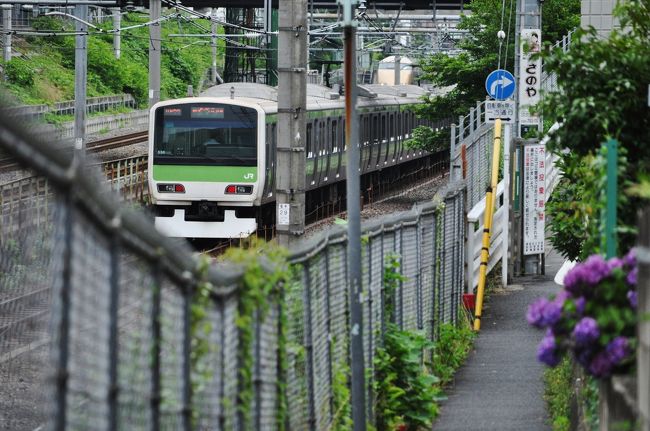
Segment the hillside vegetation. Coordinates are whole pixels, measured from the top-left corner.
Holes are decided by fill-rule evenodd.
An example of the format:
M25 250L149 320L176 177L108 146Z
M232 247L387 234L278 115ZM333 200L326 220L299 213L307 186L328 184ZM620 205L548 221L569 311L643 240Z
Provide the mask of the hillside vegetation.
M19 54L4 66L8 80L2 84L23 104L39 104L74 99L74 57L75 37L71 35L43 36L14 37L14 50ZM148 91L148 69L149 27L141 27L122 32L121 58L116 60L113 50L113 35L92 32L88 39L88 70L87 89L88 97L125 93L132 94L140 107L146 107ZM174 19L162 23L161 98L165 99L185 96L189 84L197 88L202 77L211 64L211 52L208 38L171 38L168 34L195 33L204 33L203 29L209 30L209 22L203 21L197 23ZM43 15L32 25L39 30L74 31L74 24L70 21ZM148 14L130 13L122 17L122 28L148 22ZM107 30L113 28L110 20L98 26ZM219 51L223 52L223 45L219 44ZM223 53L217 57L223 59Z

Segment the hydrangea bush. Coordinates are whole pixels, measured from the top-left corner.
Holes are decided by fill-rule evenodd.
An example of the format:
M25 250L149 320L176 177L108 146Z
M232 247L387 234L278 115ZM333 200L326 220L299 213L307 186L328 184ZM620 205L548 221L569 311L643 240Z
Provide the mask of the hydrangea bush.
M571 352L578 363L583 366L588 373L598 378L605 378L614 373L623 373L633 364L635 339L637 296L636 289L638 271L633 250L622 258L613 258L606 260L599 255L592 255L586 261L575 266L564 278L564 288L553 299L541 298L529 306L526 318L530 324L541 329L546 329L546 333L538 348L537 356L540 361L552 367L556 366L564 355Z

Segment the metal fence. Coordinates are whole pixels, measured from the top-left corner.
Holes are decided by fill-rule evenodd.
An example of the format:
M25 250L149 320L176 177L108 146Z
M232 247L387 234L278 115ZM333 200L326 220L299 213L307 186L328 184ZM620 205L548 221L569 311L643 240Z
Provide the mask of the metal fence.
M4 119L0 123L0 147L39 175L0 186L0 424L11 430L58 429L186 429L327 429L347 415L338 387L349 384L349 322L345 232L335 230L308 243L291 257L296 277L270 290L268 296L251 304L245 269L235 264L203 267L184 243L159 236L145 215L122 206L99 175L76 165L72 157L25 134L15 121ZM404 279L395 298L396 322L403 328L422 330L433 340L441 323L457 321L463 282L465 188L458 184L445 190L436 202L364 227L364 345L367 370L372 370L374 349L381 344L386 321L383 282L383 265L388 254L398 254ZM368 412L373 419L372 371L368 371ZM274 269L261 258L257 259L263 270L257 277Z
M450 180L460 180L463 176L463 164L466 168L465 177L467 184L467 204L469 209L473 208L484 196L489 182L489 175L493 143L493 124L485 122L485 102L477 102L475 108L470 109L470 113L466 116L459 118L458 124L452 125L451 132L450 159Z

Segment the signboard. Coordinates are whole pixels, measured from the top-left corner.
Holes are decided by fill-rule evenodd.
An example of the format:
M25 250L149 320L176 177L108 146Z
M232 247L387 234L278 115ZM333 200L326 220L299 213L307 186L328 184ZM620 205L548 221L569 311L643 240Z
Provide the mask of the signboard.
M545 164L546 156L545 146L540 144L524 145L523 188L523 249L524 255L531 255L544 253L545 206L546 184L545 176L546 168Z
M521 32L519 52L520 52L519 89L519 120L521 125L539 125L540 121L539 116L530 114L530 107L536 105L540 100L541 76L541 58L531 59L534 54L539 53L541 44L541 31L538 29L523 29Z
M505 123L513 123L515 119L515 101L485 101L485 121L488 123L494 123L496 119L501 119Z
M501 68L490 73L486 79L485 86L487 93L492 99L499 100L504 100L510 98L514 94L516 86L514 76L509 72Z
M277 206L277 224L280 225L287 225L287 227L290 223L290 204L286 203L279 203Z

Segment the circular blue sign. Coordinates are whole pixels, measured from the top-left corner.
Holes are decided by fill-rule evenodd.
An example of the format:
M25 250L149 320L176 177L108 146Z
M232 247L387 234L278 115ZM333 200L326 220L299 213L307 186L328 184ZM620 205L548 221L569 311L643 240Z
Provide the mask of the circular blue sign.
M514 76L509 72L501 68L490 73L487 78L485 83L485 87L488 95L495 100L505 100L509 98L514 94L516 86Z

